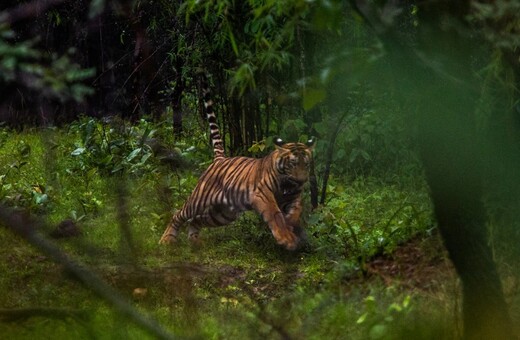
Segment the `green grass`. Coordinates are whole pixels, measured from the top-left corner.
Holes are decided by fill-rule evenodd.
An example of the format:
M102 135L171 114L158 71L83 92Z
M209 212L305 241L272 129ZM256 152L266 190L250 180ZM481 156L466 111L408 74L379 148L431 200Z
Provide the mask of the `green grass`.
M83 229L81 237L53 241L67 254L92 270L118 291L139 311L154 318L168 330L179 336L202 338L353 338L397 338L409 331L424 339L441 334L448 338L456 334L450 319L456 307L451 299L454 281L440 282L428 292L401 284L399 280L388 282L370 272L370 261L376 256L388 255L412 238L424 240L425 251L440 249L438 238L432 231L431 209L423 181L418 175L400 183L371 178L360 178L349 181L342 177L331 178L328 205L304 214L309 244L300 251L289 252L277 246L265 224L253 213L246 214L233 225L216 229L203 229L201 246L195 247L187 243L185 231L176 246L166 247L156 244L174 208L179 208L194 186L207 158L204 146L188 139L178 144L168 141L170 147L179 147L188 163L196 165L188 170L167 168L152 156L140 164L129 156L139 145L139 135L95 135L89 141L113 156L109 161L99 162L100 154L71 155L76 150L86 146L85 122L74 128L47 131L33 130L21 132L4 131L0 153L1 201L9 206L26 209L46 224L39 232L45 236L62 220L71 218ZM3 227L0 231L0 308L7 309L43 306L85 311L84 318L33 317L15 322L0 322L0 335L15 339L72 338L122 338L139 339L152 337L120 314L57 264ZM130 226L133 246L129 248L121 236L121 224ZM144 297L133 297L135 288L144 288L148 291ZM119 184L127 184L122 200L117 193ZM122 142L112 149L104 148L113 140ZM167 128L158 128L157 134L168 135ZM99 122L95 122L95 131L104 131ZM124 171L112 173L121 163ZM432 327L423 320L436 320ZM439 272L450 270L441 266Z

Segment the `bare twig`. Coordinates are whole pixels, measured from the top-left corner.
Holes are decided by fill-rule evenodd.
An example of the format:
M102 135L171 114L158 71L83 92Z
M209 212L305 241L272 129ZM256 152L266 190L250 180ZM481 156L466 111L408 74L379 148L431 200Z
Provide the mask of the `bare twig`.
M333 159L335 142L341 128L344 120L347 116L349 112L347 111L339 118L335 125L335 127L330 140L326 156L326 160L325 169L323 175L322 191L321 194L320 204L323 205L325 204L327 191L327 186Z

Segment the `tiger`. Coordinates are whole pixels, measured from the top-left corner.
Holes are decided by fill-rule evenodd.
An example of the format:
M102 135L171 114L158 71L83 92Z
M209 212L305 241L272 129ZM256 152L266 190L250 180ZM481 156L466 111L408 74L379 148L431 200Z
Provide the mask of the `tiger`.
M200 177L193 191L180 210L173 215L160 239L159 244L173 244L177 239L179 229L188 222L188 239L194 243L199 243L199 231L204 226L214 227L227 225L236 220L243 211L255 210L267 224L277 243L289 250L296 249L300 241L301 232L300 217L302 210L302 194L303 188L309 177L309 168L316 139L312 137L305 143L296 142L286 143L280 138L274 138L275 150L262 158L254 158L241 156L233 157L226 156L215 112L207 77L202 77L202 92L206 116L209 126L211 143L213 148L213 161Z

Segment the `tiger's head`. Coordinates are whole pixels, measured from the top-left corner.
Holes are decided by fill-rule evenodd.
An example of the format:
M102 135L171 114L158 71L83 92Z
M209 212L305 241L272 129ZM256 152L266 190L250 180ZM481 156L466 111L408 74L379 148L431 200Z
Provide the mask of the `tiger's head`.
M276 161L276 167L280 174L287 176L292 180L300 184L302 184L308 180L309 174L309 168L315 143L315 138L313 137L305 143L286 143L280 138L275 138L274 141L276 149L275 152L277 157L275 157Z

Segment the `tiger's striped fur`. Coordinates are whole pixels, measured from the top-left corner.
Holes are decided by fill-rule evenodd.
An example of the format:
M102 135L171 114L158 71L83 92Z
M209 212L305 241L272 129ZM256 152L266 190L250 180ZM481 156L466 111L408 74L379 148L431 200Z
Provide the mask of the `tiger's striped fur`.
M226 157L208 86L204 84L204 97L206 114L209 123L211 139L214 151L214 160L200 178L194 190L181 209L172 218L160 240L161 244L173 243L176 239L181 226L189 222L188 236L190 240L197 241L201 226L222 226L233 222L241 212L253 209L261 215L278 243L291 250L297 247L299 239L297 235L301 211L301 194L305 183L308 179L308 167L311 160L314 143L313 138L306 143L285 143L279 138L275 140L276 149L266 156L259 159L244 157Z

